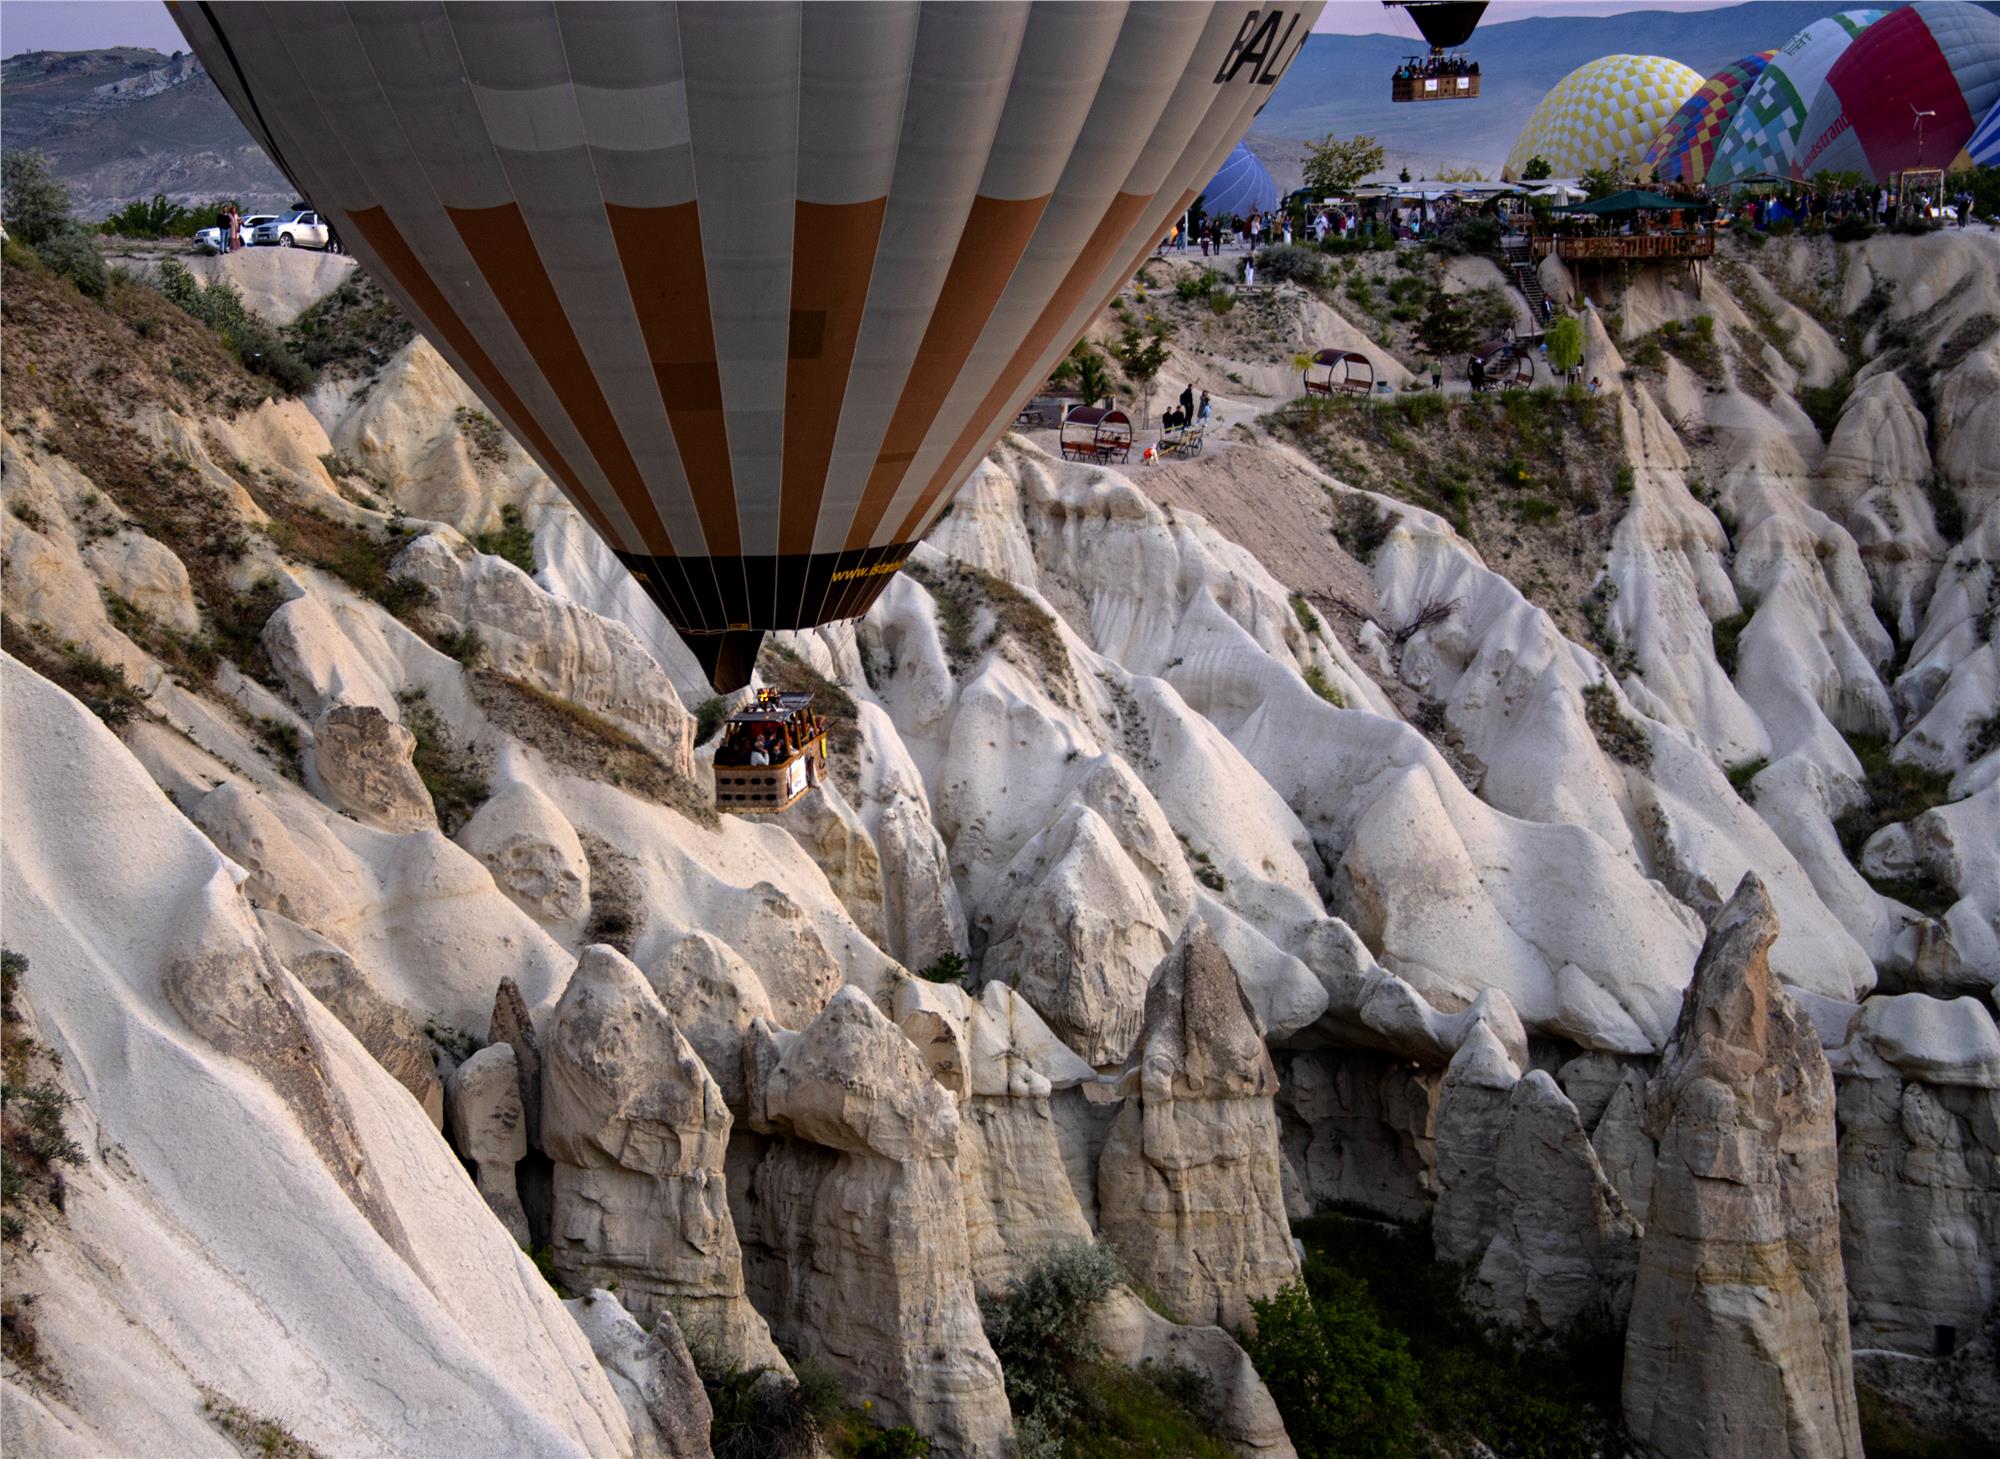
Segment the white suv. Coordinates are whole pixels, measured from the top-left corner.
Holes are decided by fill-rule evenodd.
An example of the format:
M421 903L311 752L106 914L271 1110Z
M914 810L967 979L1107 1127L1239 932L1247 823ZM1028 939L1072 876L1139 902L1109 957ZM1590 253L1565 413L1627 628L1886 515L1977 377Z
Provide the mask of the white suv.
M218 253L225 251L226 241L223 228L213 226L197 230L193 238L199 251ZM255 241L256 230L262 225L276 220L276 215L252 215L241 220L243 240L246 246Z
M255 244L260 245L327 247L331 231L314 210L300 210L281 215L259 225L250 239Z

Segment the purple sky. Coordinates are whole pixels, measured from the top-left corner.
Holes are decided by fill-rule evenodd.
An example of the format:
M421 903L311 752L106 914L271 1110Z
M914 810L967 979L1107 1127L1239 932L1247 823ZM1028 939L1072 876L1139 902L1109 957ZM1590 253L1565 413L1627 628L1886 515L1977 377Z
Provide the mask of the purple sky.
M149 46L167 53L187 47L165 5L157 0L0 0L0 53L9 56L32 50L83 50L122 46Z
M1491 0L1481 24L1518 20L1533 16L1569 15L1598 16L1630 11L1701 10L1737 3L1741 0ZM1377 0L1330 0L1315 27L1315 31L1360 34L1387 34L1414 38L1419 32L1408 16L1387 9Z
M185 46L164 5L153 0L0 0L0 54L11 55L32 49L77 50L123 45L151 46L166 53ZM1564 13L1600 15L1632 10L1693 9L1714 8L1737 0L1493 0L1485 18L1490 22ZM1415 36L1409 18L1386 11L1378 0L1330 0L1316 28L1322 32Z

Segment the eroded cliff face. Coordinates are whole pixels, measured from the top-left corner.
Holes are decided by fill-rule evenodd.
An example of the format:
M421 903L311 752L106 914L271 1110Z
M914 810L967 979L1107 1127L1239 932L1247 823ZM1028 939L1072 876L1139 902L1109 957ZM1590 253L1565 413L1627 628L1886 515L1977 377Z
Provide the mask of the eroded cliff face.
M1433 1226L1483 1312L1536 1332L1625 1314L1646 1366L1665 1293L1718 1256L1697 1144L1811 1157L1799 1188L1757 1177L1741 1195L1805 1254L1744 1290L1784 1289L1778 1368L1801 1373L1797 1453L1844 1453L1842 1266L1859 1344L1925 1356L1990 1322L2000 1233L1999 849L1996 652L2000 247L1983 235L1766 252L1689 297L1638 289L1617 340L1586 315L1630 486L1603 541L1594 638L1537 582L1531 527L1482 549L1431 510L1347 485L1240 398L1201 461L1121 472L1060 461L1047 438L1005 437L865 621L783 638L781 671L852 704L833 785L781 819L715 818L691 708L708 696L690 657L522 452L470 450L460 415L479 403L423 344L306 406L136 382L126 417L80 424L10 338L4 427L8 932L35 970L23 991L81 1103L88 1160L22 1268L63 1391L9 1371L8 1441L118 1449L202 1385L287 1419L305 1440L421 1450L425 1413L478 1412L467 1445L541 1453L700 1453L672 1412L692 1351L774 1368L803 1353L947 1454L1004 1453L1012 1419L975 1302L1067 1240L1104 1236L1180 1323L1122 1297L1101 1316L1112 1353L1200 1366L1225 1398L1223 1429L1247 1453L1287 1452L1269 1398L1224 1330L1297 1272L1288 1221L1337 1200ZM1785 1033L1722 1037L1739 1117L1723 1142L1684 1030L1746 870L1758 876L1756 1001ZM1685 1402L1633 1426L1656 1451L1746 1422L1771 1405L1728 1373L1671 1370ZM1796 302L1818 291L1863 320L1875 344L1827 441L1791 397L1848 368L1830 333ZM1621 381L1621 346L1705 310L1733 342L1713 382L1674 360ZM257 1302L333 1240L349 1286ZM533 526L532 572L476 546L507 505ZM134 1384L104 1385L126 1320L163 1335ZM106 1252L122 1271L185 1270L159 1291L78 1278ZM1365 508L1383 527L1363 561L1328 532ZM516 1247L525 1237L578 1292L568 1313ZM1922 770L1935 806L1884 798ZM144 698L106 698L115 668Z

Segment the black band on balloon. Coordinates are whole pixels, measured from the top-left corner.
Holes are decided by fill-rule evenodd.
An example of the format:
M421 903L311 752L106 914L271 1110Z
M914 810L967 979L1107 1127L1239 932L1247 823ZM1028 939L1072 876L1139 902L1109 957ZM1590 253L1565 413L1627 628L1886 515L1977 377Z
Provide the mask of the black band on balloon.
M839 552L712 559L705 557L658 557L620 551L619 558L667 618L683 635L752 630L796 630L863 614L913 550L910 543Z

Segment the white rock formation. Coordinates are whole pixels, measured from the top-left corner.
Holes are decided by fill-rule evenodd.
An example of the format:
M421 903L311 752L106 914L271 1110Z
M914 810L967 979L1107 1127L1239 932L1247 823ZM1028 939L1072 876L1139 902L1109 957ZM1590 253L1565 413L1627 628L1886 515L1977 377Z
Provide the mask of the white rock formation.
M752 1213L743 1227L761 1304L779 1335L845 1378L851 1399L872 1401L884 1421L910 1423L945 1452L981 1459L1006 1453L1012 1426L999 1366L985 1337L975 1302L957 1158L962 1132L956 1101L928 1072L916 1049L858 988L843 988L803 1032L752 1059L752 1124L773 1136L739 1205Z
M586 948L549 1024L541 1048L543 1091L541 1145L555 1162L552 1257L557 1271L571 1286L603 1285L613 1278L632 1309L644 1316L676 1309L743 1367L782 1366L764 1323L744 1298L742 1258L725 1191L724 1156L732 1121L720 1091L637 969L613 949L597 945Z
M374 828L399 833L436 828L436 817L429 794L411 761L416 741L410 730L390 720L373 705L335 705L315 721L309 766L317 788L337 807Z
M1559 1333L1592 1319L1614 1330L1625 1320L1641 1229L1602 1169L1576 1109L1549 1074L1534 1069L1515 1084L1493 1165L1497 1184L1493 1236L1467 1286L1468 1303L1502 1321Z
M445 1087L451 1140L463 1158L473 1163L475 1183L481 1195L514 1239L525 1248L531 1244L529 1228L516 1183L516 1166L528 1152L527 1127L521 1100L520 1074L513 1047L505 1042L486 1045L452 1070Z
M1772 975L1768 954L1778 935L1777 916L1761 883L1747 875L1711 930L1660 1072L1648 1090L1648 1127L1660 1144L1627 1333L1623 1407L1632 1439L1644 1455L1751 1459L1755 1456L1858 1459L1862 1452L1847 1328L1847 1294L1840 1257L1833 1080L1815 1034Z
M633 1433L632 1459L710 1459L711 1405L696 1367L672 1313L660 1313L649 1331L624 1309L614 1292L599 1288L564 1304L585 1336L626 1413Z
M1195 921L1162 963L1147 994L1144 1021L1119 1085L1125 1101L1109 1134L1098 1168L1099 1227L1136 1279L1141 1280L1184 1322L1244 1325L1252 1321L1250 1302L1271 1296L1299 1275L1281 1191L1276 1072L1234 969L1203 923Z
M573 1321L474 1191L443 1140L405 1090L276 961L237 889L240 873L165 800L138 764L91 714L8 657L0 657L6 837L0 839L10 947L30 959L22 990L81 1102L71 1114L88 1162L69 1174L61 1226L42 1229L34 1255L9 1265L9 1294L34 1294L39 1345L67 1391L30 1390L8 1377L4 1435L9 1452L217 1452L221 1440L203 1417L202 1386L283 1423L315 1448L417 1452L435 1446L437 1414L452 1412L456 1442L478 1452L617 1456L632 1452L630 1425Z

